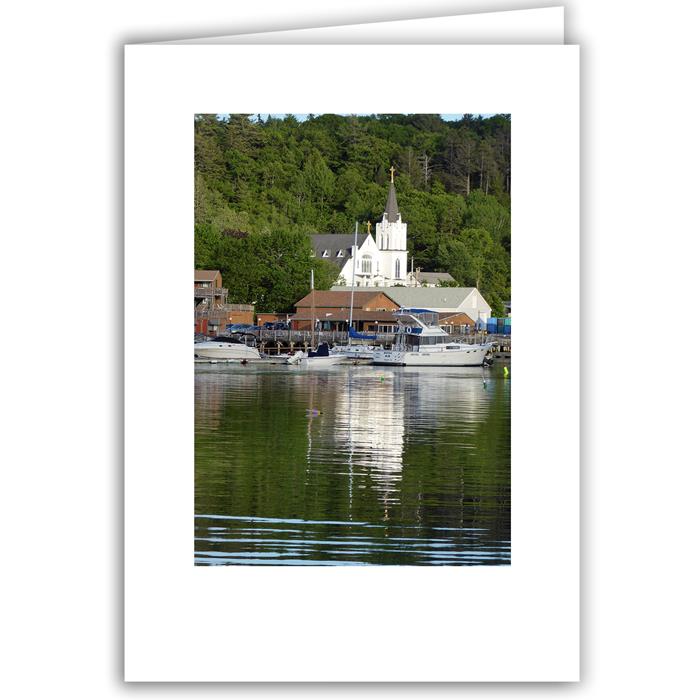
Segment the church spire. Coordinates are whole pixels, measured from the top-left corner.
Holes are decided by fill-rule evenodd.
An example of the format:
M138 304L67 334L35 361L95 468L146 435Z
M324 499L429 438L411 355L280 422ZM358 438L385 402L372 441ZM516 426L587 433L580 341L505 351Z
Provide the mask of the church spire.
M391 178L385 212L387 221L391 223L398 221L398 214L399 214L394 183L394 168L393 165L390 169Z

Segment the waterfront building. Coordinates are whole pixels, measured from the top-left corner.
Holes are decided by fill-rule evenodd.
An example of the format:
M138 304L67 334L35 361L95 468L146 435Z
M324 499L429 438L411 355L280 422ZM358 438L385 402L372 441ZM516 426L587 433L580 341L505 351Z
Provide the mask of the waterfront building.
M398 307L411 308L423 308L433 310L441 314L464 314L475 322L485 322L491 315L491 307L476 287L393 287L383 291ZM331 291L348 292L352 289L348 287L333 286Z
M222 277L219 270L198 270L194 269L194 332L212 336L224 332L226 325L236 323L252 324L254 316L254 306L241 304L227 304L228 289L223 287Z
M392 332L396 321L391 313L399 307L383 290L356 290L354 296L349 289L344 291L318 290L308 294L295 304L296 312L290 319L292 330L310 330L312 326L312 317L316 322L316 327L321 330L336 331L347 331L352 303L353 327L359 331L369 331Z

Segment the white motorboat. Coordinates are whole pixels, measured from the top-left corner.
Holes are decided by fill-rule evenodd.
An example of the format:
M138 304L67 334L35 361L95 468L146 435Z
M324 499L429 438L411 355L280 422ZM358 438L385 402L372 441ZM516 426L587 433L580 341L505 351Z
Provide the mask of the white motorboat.
M394 313L399 325L391 350L376 350L372 359L373 364L382 365L415 366L482 366L492 343L472 344L453 340L438 324L438 313L425 309L400 309Z
M323 368L339 364L344 361L344 356L337 354L332 354L327 343L321 343L316 351L310 351L306 353L298 351L287 360L287 364L298 365L305 368Z
M310 369L325 368L342 363L344 359L342 356L338 356L328 355L330 356L314 357L307 357L302 359L300 364L303 368Z
M242 338L237 336L218 336L214 338L195 342L194 345L194 354L196 358L222 360L238 360L242 361L253 360L259 360L261 356L258 350L254 347L246 344Z

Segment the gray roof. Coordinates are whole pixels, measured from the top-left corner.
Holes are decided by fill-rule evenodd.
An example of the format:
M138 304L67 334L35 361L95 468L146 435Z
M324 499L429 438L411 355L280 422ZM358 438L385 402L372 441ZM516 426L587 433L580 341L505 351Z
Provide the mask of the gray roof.
M384 290L385 294L404 307L435 309L446 308L458 308L475 288L471 287L389 287Z
M352 249L355 233L351 234L310 234L311 242L316 257L323 258L324 251L328 251L328 256L324 259L334 263L341 268L352 255ZM362 246L369 234L366 233L362 234L358 233L357 240L358 248ZM338 250L343 252L342 257L338 257Z
M419 271L415 273L416 279L422 282L435 283L443 281L454 282L454 278L448 273L442 272L429 272Z
M395 187L393 182L390 182L389 191L387 201L385 208L385 213L386 213L388 222L397 222L399 212L397 203Z
M392 286L390 287L378 287L377 290L382 292L396 303L406 308L445 309L449 310L458 308L464 301L476 288L472 287L406 287ZM349 290L351 287L333 286L331 290Z

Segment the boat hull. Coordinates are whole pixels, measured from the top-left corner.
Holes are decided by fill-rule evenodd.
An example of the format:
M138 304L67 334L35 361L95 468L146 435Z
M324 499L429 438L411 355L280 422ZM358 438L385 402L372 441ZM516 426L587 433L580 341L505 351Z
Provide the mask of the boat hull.
M346 361L363 360L371 360L376 352L382 348L378 347L374 347L365 345L359 345L347 346L336 346L331 351L331 355L337 355L342 356Z
M454 349L439 348L418 352L394 350L383 350L375 353L372 362L376 365L407 366L447 366L451 367L460 366L481 366L491 346L487 345L469 345Z
M339 355L335 356L330 356L312 357L302 358L299 363L302 368L310 369L325 368L340 364L344 361L345 358Z
M208 342L206 341L201 343L195 343L194 350L195 357L203 359L232 360L247 360L260 359L260 354L255 348L241 344L224 343Z

